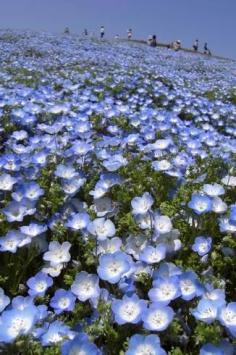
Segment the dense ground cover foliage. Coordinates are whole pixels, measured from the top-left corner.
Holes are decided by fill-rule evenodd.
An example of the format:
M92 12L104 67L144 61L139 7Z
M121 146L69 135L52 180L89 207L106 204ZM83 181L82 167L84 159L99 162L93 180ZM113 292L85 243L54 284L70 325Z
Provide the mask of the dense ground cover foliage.
M150 48L143 45L80 39L75 36L63 36L40 33L1 31L0 36L0 130L0 191L1 195L0 232L0 346L3 354L125 354L129 355L190 354L233 354L236 334L235 270L236 198L236 105L235 78L236 66L234 62L167 50Z

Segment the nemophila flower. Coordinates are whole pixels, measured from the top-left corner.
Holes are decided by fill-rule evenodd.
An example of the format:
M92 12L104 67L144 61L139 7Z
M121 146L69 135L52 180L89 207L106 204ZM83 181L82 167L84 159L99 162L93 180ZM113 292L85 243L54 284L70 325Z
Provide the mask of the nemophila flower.
M69 329L71 328L63 323L64 322L58 321L54 321L54 322L50 324L47 330L40 338L41 343L43 346L47 346L54 345L63 341L64 339L69 338L69 339L74 337L74 333Z
M30 306L22 310L14 309L4 311L1 315L0 320L0 342L5 343L12 343L17 337L29 334L34 325L37 320L38 309L33 305Z
M99 254L101 254L114 253L118 251L120 251L122 245L122 241L120 238L116 237L113 238L109 239L108 239L101 241L100 240L98 245L97 252Z
M90 222L90 218L88 214L84 212L80 212L82 213L78 213L71 216L69 220L65 225L73 230L81 230L87 228L87 227Z
M205 184L203 187L203 192L209 196L212 197L216 197L224 194L225 192L225 191L222 185L215 183L213 184Z
M153 288L150 289L148 293L149 299L153 302L158 302L164 305L167 305L173 300L180 296L181 293L179 289L179 280L177 276L171 276L173 277L165 278L158 278L153 281Z
M21 226L19 230L27 236L31 238L33 238L43 233L47 230L47 226L45 225L33 222L30 223L30 224L26 226Z
M79 190L84 184L86 181L86 179L84 178L80 178L77 176L71 179L63 180L62 183L62 189L65 193L66 194L71 196L76 194Z
M188 204L189 208L193 209L196 214L200 215L208 212L212 210L212 199L207 196L202 195L198 194L193 194L191 200Z
M223 201L222 200L220 197L214 197L212 201L212 211L216 213L224 213L227 209L227 204Z
M128 162L126 158L119 154L115 154L117 155L114 155L107 160L106 159L103 163L103 165L109 172L113 172L119 169L120 167L125 166L126 166Z
M43 167L44 166L45 166L47 162L48 154L46 151L42 150L42 151L34 153L32 157L32 163L35 164L36 164Z
M209 300L201 299L198 304L196 308L192 310L192 314L193 314L195 318L209 324L215 321L216 318L218 313L218 305L216 302Z
M30 243L30 238L28 237L24 234L16 230L11 230L7 232L6 236L0 238L0 250L1 252L8 251L12 253L16 253L17 249L18 248L22 247L27 244Z
M11 136L13 138L18 141L27 139L28 137L28 133L26 131L22 130L18 131L14 131Z
M115 319L116 323L120 325L127 323L138 324L141 320L142 313L146 311L146 301L142 300L140 300L138 296L134 294L135 295L129 296L131 297L124 295L121 301L117 299L112 302L112 309Z
M72 340L68 340L63 343L61 347L61 354L64 355L71 355L75 354L88 355L99 355L101 354L100 350L96 347L96 345L90 342L87 334L85 333L78 333Z
M2 210L6 217L8 222L22 222L24 218L27 214L27 209L25 205L23 203L19 202L12 201Z
M49 261L52 266L56 266L56 265L70 261L71 257L71 256L69 252L71 245L69 242L63 242L61 245L58 241L54 241L49 243L49 249L45 254L44 252L43 258L45 261Z
M164 244L160 244L155 247L151 246L147 246L141 251L140 256L140 260L145 262L148 264L154 264L159 262L164 259L165 259L166 255L166 247Z
M209 343L208 343L204 345L203 345L200 350L200 355L223 355L225 354L219 347Z
M197 276L194 272L190 271L189 271L182 273L179 277L179 281L180 290L182 295L181 296L184 300L188 301L193 299L195 297L202 295L203 291L203 289L199 281L198 280Z
M88 230L92 235L96 236L98 240L105 240L106 238L114 236L116 231L113 222L110 220L105 220L105 218L98 218L94 220L88 225Z
M73 166L66 165L60 164L59 164L56 169L55 171L55 175L58 177L65 179L71 179L77 176L78 174Z
M128 355L166 355L166 352L161 348L160 341L159 337L156 335L144 335L134 334L129 340L128 349L125 354Z
M235 187L236 185L236 176L228 175L224 177L221 181L224 185L232 187Z
M140 214L145 214L150 210L152 205L153 205L154 201L151 195L147 192L146 192L140 197L136 197L132 199L131 203L132 209L133 207L132 213L135 214L139 215Z
M210 237L205 237L199 236L201 237L196 237L192 246L192 250L198 253L199 256L203 256L207 254L208 254L211 249L212 243L212 238Z
M40 196L44 195L44 190L35 182L28 182L30 183L25 183L19 187L16 191L17 192L12 193L12 198L19 202L20 201L24 198L25 198L31 201L36 201L38 200ZM19 200L17 196L19 193L20 198Z
M222 350L223 351L223 355L234 355L235 349L235 345L232 344L228 341L224 339L223 340L222 339L218 345L218 348Z
M42 272L43 272L50 275L51 277L55 277L59 276L63 268L63 264L61 263L56 265L52 265L49 263L47 263L43 269L42 267Z
M98 274L101 279L109 282L113 284L114 284L120 281L121 277L122 277L130 270L132 262L131 257L126 254L122 252L118 251L118 252L101 255L99 259L99 265L97 269Z
M170 170L172 167L172 165L168 160L164 159L163 160L157 161L152 162L152 166L155 171L164 171L162 172Z
M42 272L40 272L35 275L35 276L30 278L27 282L27 286L29 287L29 291L28 292L31 296L35 296L42 297L44 296L48 288L52 286L53 282L53 279L44 273Z
M109 213L114 212L115 206L114 208L112 200L108 197L102 197L98 199L93 200L95 201L94 202L93 208L96 213L98 217L103 217Z
M54 295L51 299L50 302L50 306L55 310L53 311L57 314L60 314L65 311L68 312L72 311L74 309L76 297L73 295L71 291L69 291L62 289L57 289Z
M236 204L231 206L229 221L231 224L236 224Z
M134 258L138 260L140 255L140 252L146 247L148 242L146 237L142 235L139 235L135 236L131 235L126 239L125 250L127 254L133 255Z
M31 296L17 296L12 299L12 303L11 304L12 308L19 310L24 310L24 309L29 307L34 306L34 298Z
M219 318L220 323L226 327L235 338L236 336L236 302L230 302L232 303L227 303L229 304L225 306L220 308L219 311L218 320Z
M9 174L3 174L1 175L0 176L0 190L5 191L10 191L12 190L13 186L17 181L17 179L13 177Z
M77 297L80 301L84 302L88 300L95 299L99 296L100 292L99 283L99 279L97 275L86 273L88 272L82 271L81 272L77 274L75 279L72 285L71 286L71 290Z
M235 233L236 231L236 227L235 223L231 223L229 219L230 218L224 217L226 218L222 218L218 221L220 221L219 225L220 229L220 232L224 233L226 232Z
M140 229L151 229L153 218L152 216L149 212L145 214L134 215L134 219L135 221L138 225Z
M158 234L162 234L169 233L172 229L172 223L169 217L167 216L163 216L154 214L153 226L155 230Z
M9 297L5 295L4 291L1 287L0 289L0 313L9 305L10 301Z
M225 294L224 290L220 289L214 289L213 286L209 285L206 285L206 291L203 293L202 298L208 300L214 301L218 306L219 307L225 305Z
M145 313L143 313L142 318L144 325L143 323L144 328L153 331L162 331L166 329L172 321L174 316L174 312L171 307L167 306L163 306L162 304L158 303L152 303Z
M182 273L181 269L174 264L169 262L164 262L162 263L161 263L157 270L154 270L153 274L153 278L154 282L157 278L169 278L169 277L181 275Z

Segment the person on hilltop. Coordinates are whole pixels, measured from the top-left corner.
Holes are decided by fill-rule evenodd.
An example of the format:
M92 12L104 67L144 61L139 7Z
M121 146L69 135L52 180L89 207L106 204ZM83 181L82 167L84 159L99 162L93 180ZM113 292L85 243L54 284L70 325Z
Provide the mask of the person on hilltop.
M153 47L156 47L157 46L157 42L156 35L153 35L152 38L150 45Z
M105 30L104 26L101 26L100 29L100 35L101 39L103 39L105 34Z
M130 29L127 31L128 39L129 40L133 39L132 38L132 29Z
M179 51L181 48L181 41L179 40L175 41L173 44L173 48L175 51Z
M86 28L84 30L84 36L88 36L88 32Z
M205 42L204 47L204 54L210 55L211 57L211 51L209 50L207 42Z
M196 39L193 45L193 48L196 53L198 50L199 45L199 41L200 40Z

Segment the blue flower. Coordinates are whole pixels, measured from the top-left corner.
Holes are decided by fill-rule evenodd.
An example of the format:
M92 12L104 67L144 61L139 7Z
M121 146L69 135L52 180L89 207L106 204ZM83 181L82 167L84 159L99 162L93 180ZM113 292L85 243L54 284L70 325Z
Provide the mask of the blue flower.
M193 299L194 297L202 295L203 291L203 289L199 281L198 280L197 276L194 272L190 271L189 271L182 273L179 277L180 284L179 282L179 284L181 293L182 293L181 297L185 300L188 301Z
M114 236L116 231L115 227L112 221L108 220L105 220L105 218L97 218L88 225L88 231L92 234L97 237L98 240L105 240L106 238Z
M166 255L166 248L165 244L162 244L162 243L156 246L157 247L149 246L145 247L140 254L140 260L145 262L148 264L154 264L159 262L164 259L165 259Z
M10 301L9 297L5 295L4 291L1 287L0 289L0 313L9 305Z
M125 354L128 355L143 355L147 354L154 355L166 355L166 352L161 348L160 341L159 337L156 335L146 335L148 336L136 334L129 339L129 342L128 349Z
M216 183L212 184L205 184L203 187L203 192L209 196L212 197L214 197L222 195L226 192L225 191L223 187L223 186L220 185Z
M136 197L132 199L131 204L133 209L132 212L134 215L145 214L149 211L154 202L154 201L151 195L147 192L146 192L140 197Z
M73 310L74 309L76 297L69 291L62 289L57 289L53 297L52 297L50 301L50 306L55 309L54 310L56 314L60 314L65 311L67 311L68 312Z
M59 321L55 321L49 325L48 329L44 332L40 338L41 342L43 346L47 346L54 345L61 342L66 338L70 338L75 334L69 329L71 328L63 323L64 322Z
M53 279L44 273L42 272L40 272L35 275L35 276L30 278L27 282L29 289L28 293L32 296L44 296L48 288L52 286L53 282Z
M120 325L127 323L138 324L141 320L142 315L146 310L146 301L142 300L140 300L138 296L134 294L135 295L129 296L131 297L124 295L122 299L123 300L117 300L117 299L112 302L112 310L115 317L115 321Z
M69 251L71 247L71 244L68 242L63 242L61 245L58 241L54 241L49 243L49 250L44 254L43 258L45 261L49 261L52 266L56 266L59 264L68 262L71 258Z
M153 283L153 288L149 290L148 295L151 301L154 302L158 302L164 305L168 305L170 302L180 296L181 293L179 287L179 280L177 276L171 276L173 277L165 278L157 278Z
M5 237L1 237L0 240L0 250L1 252L8 251L12 253L16 253L17 249L18 248L30 243L30 238L28 237L24 234L18 231L14 230L9 230Z
M193 209L196 214L200 215L208 212L212 210L212 201L208 196L204 196L199 194L193 194L191 200L188 204L189 208Z
M230 223L236 225L236 204L234 205L232 205L231 208L229 220Z
M61 347L61 354L64 355L76 354L91 355L99 355L101 354L100 350L96 347L96 345L90 342L88 337L86 333L78 333L74 338L73 340L69 340L64 342Z
M13 187L13 186L17 181L17 179L12 177L10 174L2 174L0 177L0 190L5 191L11 191Z
M12 343L18 336L27 335L31 330L37 320L38 312L37 308L32 305L21 310L15 309L7 310L3 312L0 318L0 342L7 343Z
M79 213L72 215L66 225L68 227L74 230L81 230L87 228L87 227L90 222L90 218L88 214L84 212L80 212L82 213Z
M162 331L166 329L172 321L174 316L174 313L171 307L167 306L163 306L162 304L158 303L152 303L148 309L142 316L143 324L144 328L153 331Z
M82 271L81 272L77 274L75 279L72 285L71 286L71 290L77 297L80 301L85 302L85 301L98 298L100 293L99 283L99 279L97 275L86 273L88 272Z
M192 310L192 314L193 314L195 318L209 324L215 321L216 318L218 313L218 306L217 302L211 301L212 300L201 299L198 304L196 308Z
M203 345L200 350L200 355L223 355L225 354L222 349L219 348L219 347L209 343L208 343L204 345Z
M224 325L230 332L235 338L236 336L236 302L230 302L232 303L228 303L228 305L220 308L218 318L222 325Z
M198 253L199 256L203 256L209 253L209 252L211 248L212 242L212 238L210 237L205 237L199 236L201 237L196 237L193 245L192 246L192 250Z
M122 252L119 251L112 254L108 253L108 254L101 255L99 259L99 265L97 271L100 278L113 284L114 284L120 281L121 277L122 277L130 270L131 266L131 258L126 254Z

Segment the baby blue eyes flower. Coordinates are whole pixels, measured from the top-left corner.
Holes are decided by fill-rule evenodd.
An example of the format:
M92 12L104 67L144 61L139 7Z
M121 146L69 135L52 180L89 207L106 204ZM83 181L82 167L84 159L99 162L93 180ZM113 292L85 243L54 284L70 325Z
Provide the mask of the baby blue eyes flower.
M97 218L88 225L88 230L92 235L96 236L98 240L105 240L106 238L114 236L116 231L113 222L109 220L105 220L105 218Z
M145 247L140 254L140 260L145 262L148 264L153 264L158 263L166 257L166 248L165 244L162 244L162 243L155 247L151 246L149 246Z
M142 315L146 310L146 301L142 300L140 300L138 296L134 294L134 295L130 296L130 297L125 295L122 300L114 300L112 303L112 309L115 319L116 323L120 325L127 323L138 324L141 320Z
M198 253L199 256L203 256L207 254L208 254L211 249L212 243L212 238L210 237L203 237L199 236L201 237L196 237L193 245L192 246L192 250Z
M18 180L14 178L9 174L2 174L0 177L0 190L5 191L11 191L13 187L13 186L17 181Z
M65 325L63 322L59 321L54 321L56 322L51 323L48 328L46 332L42 335L40 340L41 340L42 345L45 346L56 345L54 344L60 343L65 339L73 336L73 334L70 330L69 326Z
M53 282L53 279L44 273L42 272L40 272L35 275L35 276L30 278L27 282L27 286L29 287L29 291L28 292L31 296L35 296L42 297L44 296L48 288L52 286Z
M225 306L220 308L218 318L221 324L226 327L233 336L234 337L236 337L236 302L232 302Z
M65 311L69 312L73 310L74 309L76 297L72 294L72 292L64 290L65 289L57 289L54 295L51 299L50 302L50 306L55 309L54 310L56 314L60 314Z
M173 299L175 299L180 296L179 283L179 278L175 276L171 276L173 277L165 278L158 278L153 282L153 286L154 287L149 290L148 295L151 301L154 302L158 302L164 305L168 305Z
M68 166L61 164L57 166L55 173L56 176L65 179L71 179L77 176L78 174L75 169L75 168L71 166Z
M119 251L112 254L105 254L100 256L99 261L99 265L97 270L98 274L101 279L109 282L112 284L118 283L123 276L130 270L132 261L130 257L126 254L122 252Z
M160 341L159 337L156 335L146 335L148 336L136 334L129 339L128 349L125 354L126 355L166 355L166 352L161 348Z
M99 283L99 279L97 275L91 274L86 273L88 272L83 271L79 273L76 276L75 280L71 286L71 290L74 295L81 301L84 302L88 300L92 300L98 298L100 293Z
M167 216L155 215L154 217L153 226L155 230L158 234L162 234L169 233L172 229L172 223L169 217Z
M225 354L222 349L219 348L219 347L209 343L208 343L204 345L203 345L201 349L200 350L200 355L223 355Z
M87 227L90 222L90 218L88 214L84 212L80 212L82 213L79 213L72 215L68 222L67 222L66 226L76 231L77 230L81 230L87 228Z
M167 306L163 306L162 304L158 303L152 303L148 309L142 316L143 324L144 328L153 331L162 331L166 329L172 321L174 316L174 312L171 307Z
M71 245L69 242L65 242L61 244L59 242L55 241L51 242L50 242L49 246L49 250L45 253L44 252L43 258L45 261L49 261L52 266L57 266L58 264L65 263L69 262L71 258L69 251L71 247Z
M218 304L214 301L209 300L201 299L198 304L196 308L192 310L192 314L193 314L195 318L209 324L215 321L216 318L218 313Z
M64 342L61 347L61 354L64 355L80 354L83 355L101 355L101 354L100 350L96 347L96 345L90 342L88 337L86 333L79 333L72 339L74 340L69 340Z
M205 184L203 187L203 192L209 196L210 197L216 197L224 194L225 192L224 187L216 183L212 184Z
M136 197L131 201L131 205L133 209L132 212L135 215L139 215L145 214L150 210L152 205L153 205L154 201L151 195L147 192L146 192L141 196L143 197Z
M10 230L6 235L6 236L0 238L0 252L8 251L12 253L16 253L17 249L29 243L30 243L30 238L26 236L26 235L16 230Z
M0 289L0 313L9 305L10 301L9 297L5 295L4 291L1 287Z
M196 274L194 272L188 271L189 272L182 273L179 277L179 284L182 298L187 301L191 300L195 297L201 295L203 292L203 290L200 283L197 278Z
M27 335L31 330L38 318L38 311L36 307L32 305L22 310L14 309L4 311L1 315L0 320L0 342L7 343L12 343L18 336Z
M197 194L193 194L191 200L188 204L188 207L194 210L195 213L199 215L206 213L212 210L212 199L207 196L205 196Z

